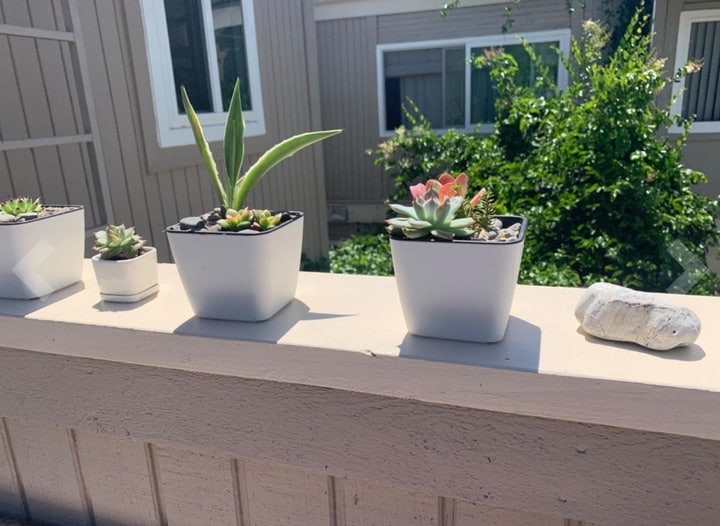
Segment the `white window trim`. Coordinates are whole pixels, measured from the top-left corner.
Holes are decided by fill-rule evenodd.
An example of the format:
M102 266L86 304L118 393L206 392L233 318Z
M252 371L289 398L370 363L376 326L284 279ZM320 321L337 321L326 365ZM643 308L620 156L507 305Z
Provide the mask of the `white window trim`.
M395 132L386 129L385 111L384 62L384 53L390 51L400 51L444 47L465 47L465 60L470 61L471 48L484 47L496 47L512 45L520 43L522 38L531 43L555 41L559 42L559 49L565 55L569 55L571 34L569 29L554 30L526 33L522 35L514 34L505 34L467 38L423 41L403 43L381 44L376 47L376 62L378 83L377 87L378 101L378 114L380 126L379 135L383 137L391 137ZM465 69L466 88L465 93L465 121L469 124L470 102L470 66ZM561 61L559 63L557 85L559 89L566 90L568 83L568 73ZM451 129L463 131L470 131L491 132L494 128L494 124L487 124L476 126L455 127ZM433 129L437 133L446 133L450 129Z
M161 148L194 144L194 138L186 116L179 113L177 108L170 48L163 0L141 0L145 36L158 143ZM243 26L246 42L250 94L252 102L253 110L243 112L246 137L266 134L260 78L260 74L253 2L243 0ZM209 142L222 140L227 112L222 113L199 114L206 138ZM219 86L211 79L214 99L219 96ZM210 48L210 56L214 56L215 51L214 44ZM209 5L210 0L201 0ZM211 11L205 8L206 13Z
M683 11L680 16L676 51L675 56L675 70L678 69L687 62L692 24L700 22L713 22L720 21L720 9L714 9L710 10ZM674 115L682 115L683 99L685 88L685 81L681 82L675 83L673 90L673 103L671 111ZM690 133L716 133L720 132L720 121L705 121L703 122L693 122L690 127ZM682 128L674 125L669 128L669 133L680 133Z
M443 3L436 0L315 0L315 21L325 21L361 17L387 15L426 11L440 11ZM507 0L462 0L462 7L468 7L483 6L502 3Z

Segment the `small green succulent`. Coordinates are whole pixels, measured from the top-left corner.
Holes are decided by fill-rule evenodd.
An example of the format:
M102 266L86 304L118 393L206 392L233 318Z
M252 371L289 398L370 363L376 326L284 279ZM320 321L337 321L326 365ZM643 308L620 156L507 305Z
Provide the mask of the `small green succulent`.
M32 200L30 197L18 197L4 202L0 206L0 210L5 213L10 215L17 216L24 213L35 213L39 214L43 211L43 207L40 203L39 199Z
M248 207L239 211L229 208L226 210L225 219L218 220L218 223L223 230L234 231L239 231L251 228L253 224L253 213Z
M282 217L281 213L273 215L269 210L252 210L246 208L239 211L232 209L226 209L225 219L217 221L223 230L232 231L239 231L249 229L261 231L269 229L278 225Z
M127 227L123 224L119 225L108 225L105 230L95 232L96 242L92 248L100 254L101 259L110 260L123 260L135 258L142 253L146 240L135 233L134 227Z

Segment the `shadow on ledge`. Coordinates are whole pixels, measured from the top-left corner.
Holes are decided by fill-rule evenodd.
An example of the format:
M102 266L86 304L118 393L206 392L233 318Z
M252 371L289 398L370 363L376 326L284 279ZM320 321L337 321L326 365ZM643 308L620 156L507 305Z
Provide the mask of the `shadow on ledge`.
M700 361L705 358L706 354L702 347L696 344L680 347L665 351L652 350L635 343L606 340L593 336L584 331L582 327L578 327L577 332L585 337L586 341L602 346L607 347L609 353L617 351L623 352L630 351L646 354L660 358L670 360L690 362Z
M349 316L335 314L310 312L309 308L304 302L294 299L271 318L265 321L257 322L246 322L200 318L196 316L189 319L174 330L175 334L215 338L276 343L295 325L300 321L339 318Z
M413 335L408 333L399 347L399 357L411 358L499 368L533 372L538 372L539 368L541 341L541 328L511 315L504 339L496 343L477 343L431 338Z
M25 316L55 303L63 300L85 289L84 281L79 281L44 297L33 299L16 299L0 298L0 304L2 304L2 311L6 314L14 316Z

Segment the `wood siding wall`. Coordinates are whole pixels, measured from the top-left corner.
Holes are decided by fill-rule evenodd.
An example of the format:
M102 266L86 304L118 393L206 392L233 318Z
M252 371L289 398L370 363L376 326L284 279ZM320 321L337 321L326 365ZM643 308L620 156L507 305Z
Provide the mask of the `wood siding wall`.
M391 183L365 152L382 141L379 134L376 57L376 46L380 44L492 35L500 34L504 21L504 3L477 7L470 7L453 10L444 19L434 11L322 21L317 23L318 49L320 68L320 91L322 99L322 117L324 127L343 127L349 130L335 142L334 148L324 149L328 199L330 203L360 204L365 203L382 203L391 190ZM575 36L579 34L582 20L587 18L604 19L606 14L601 0L590 0L585 9L577 8L573 14L568 13L566 3L553 0L522 1L513 11L513 33L571 28Z
M67 146L9 152L0 155L0 199L15 194L41 195L46 202L74 202L88 206L88 229L96 228L107 220L132 224L158 248L160 260L169 261L170 254L163 229L184 216L201 214L215 206L214 195L194 146L158 149L139 0L78 0L82 34L87 55L92 98L95 104L114 216L107 219L98 207L99 188L82 147ZM292 134L321 128L315 36L312 0L264 0L254 2L267 135L247 141L248 161L256 159L265 148ZM24 37L0 37L0 69L5 72L0 79L0 141L21 140L50 134L81 133L77 88L66 78L69 59L68 44L47 44ZM322 144L300 153L276 168L273 175L263 180L249 198L250 205L275 208L301 209L306 212L304 250L310 257L318 257L327 251L327 234ZM0 0L0 23L63 30L60 14L65 0ZM222 151L220 143L211 145L218 156Z
M677 44L680 14L684 11L711 9L720 9L720 0L656 0L654 26L656 37L654 43L658 51L658 56L667 58L667 73L675 72L681 65L675 63L675 57ZM717 160L717 152L720 145L720 133L690 133L684 153L685 164L689 167L703 172L709 177L709 182L696 190L711 197L717 197L720 193L720 165ZM666 103L671 99L669 90L661 97L661 102Z
M0 418L0 516L57 525L130 524L139 526L182 525L363 526L370 524L400 526L423 525L468 526L477 524L511 526L515 525L560 526L570 524L561 518L517 510L510 510L430 495L402 488L390 487L367 481L336 477L310 472L288 465L249 459L239 459L206 451L182 449L172 445L137 441L126 438L56 427L10 418Z
M43 196L46 202L61 204L68 203L85 205L87 226L92 228L103 224L106 220L97 173L93 173L87 143L32 147L34 141L42 141L49 138L85 135L89 130L80 95L79 77L74 66L71 40L37 39L29 37L0 35L0 142L0 200L16 195ZM13 0L0 0L0 23L17 29L32 28L58 33L58 38L73 38L69 17L61 0L28 2ZM27 148L15 149L11 144L28 144Z

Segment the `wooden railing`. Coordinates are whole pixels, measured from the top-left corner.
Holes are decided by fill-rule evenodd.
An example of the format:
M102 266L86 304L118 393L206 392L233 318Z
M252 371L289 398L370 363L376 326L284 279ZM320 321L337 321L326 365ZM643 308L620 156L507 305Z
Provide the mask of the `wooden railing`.
M302 273L296 300L269 322L249 324L194 319L172 265L161 265L160 295L134 307L101 304L89 266L84 282L47 299L27 302L0 300L0 516L58 524L135 524L442 525L715 524L720 512L720 328L711 324L719 311L717 298L670 297L696 311L706 326L695 346L662 354L585 337L571 314L581 290L519 287L507 336L501 344L482 345L418 338L405 333L393 279Z

